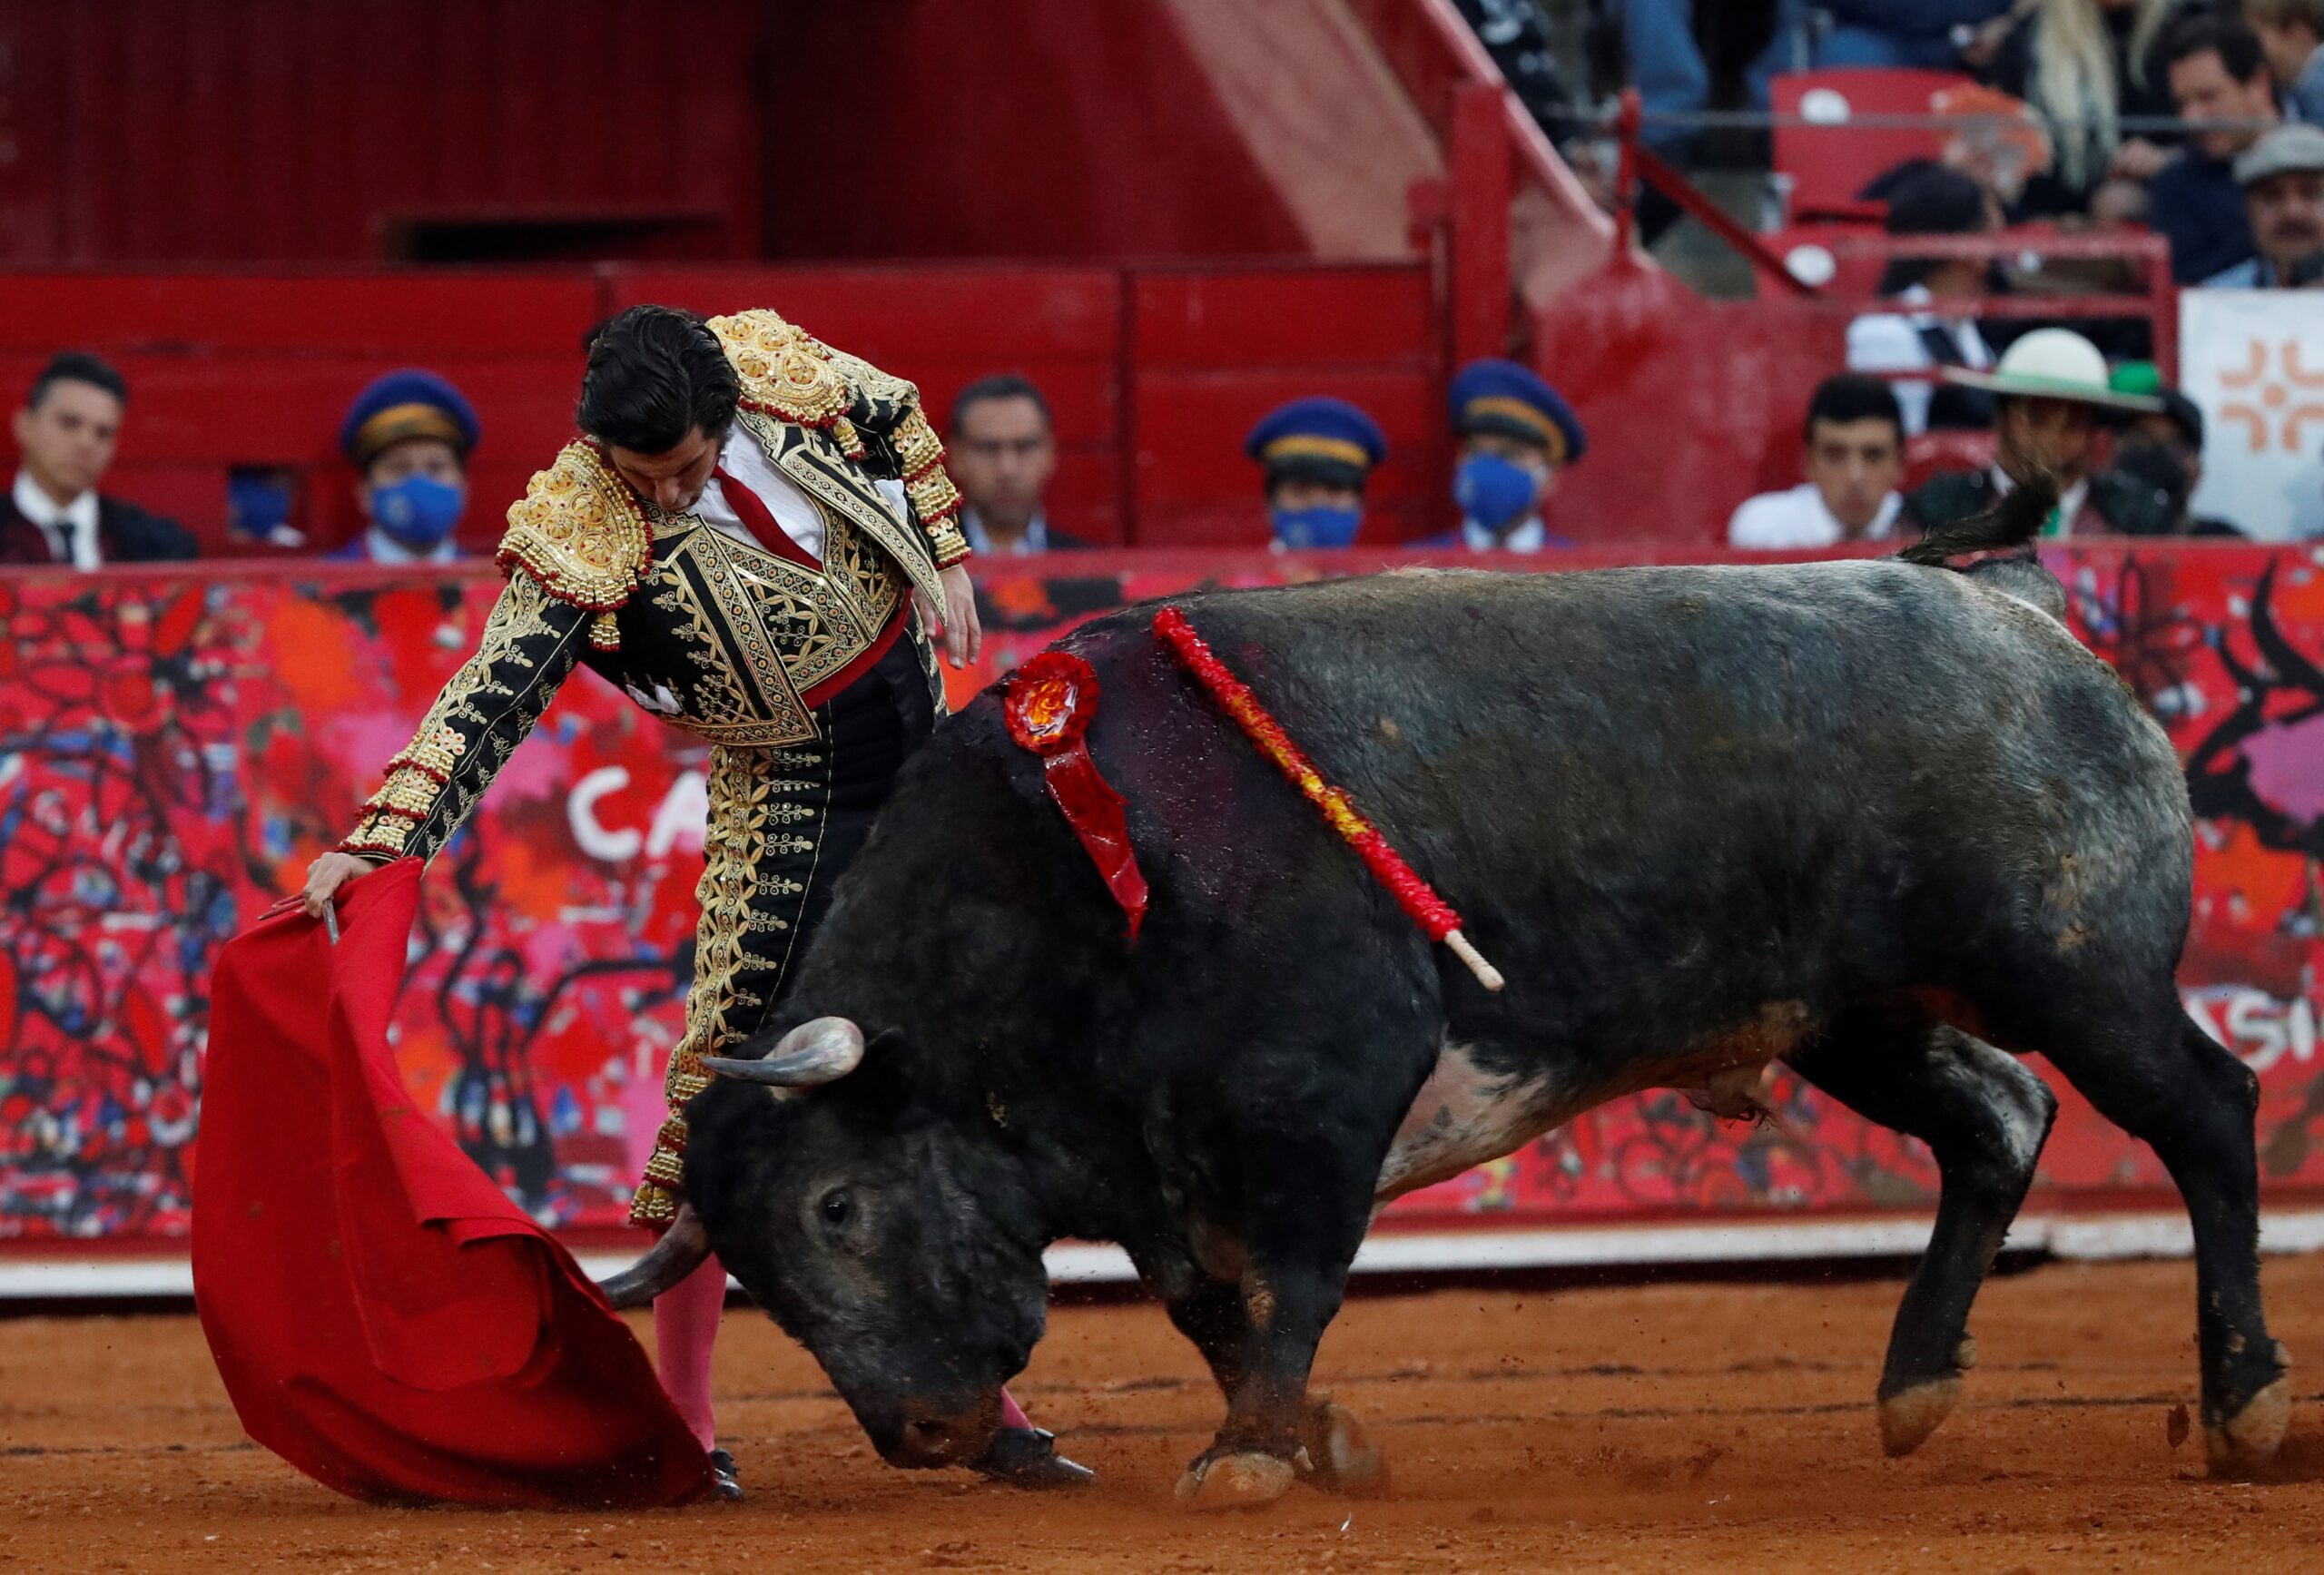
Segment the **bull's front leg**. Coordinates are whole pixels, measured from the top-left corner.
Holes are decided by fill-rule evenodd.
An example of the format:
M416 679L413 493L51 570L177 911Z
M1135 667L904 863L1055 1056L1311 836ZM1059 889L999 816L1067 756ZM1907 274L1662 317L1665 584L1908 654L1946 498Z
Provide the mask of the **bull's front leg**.
M1257 1331L1247 1309L1245 1286L1205 1278L1191 1290L1169 1297L1167 1305L1171 1321L1203 1355L1230 1408L1242 1390ZM1295 1437L1308 1470L1307 1481L1326 1491L1355 1496L1384 1491L1388 1480L1384 1460L1353 1414L1326 1395L1309 1393L1300 1410ZM1180 1491L1198 1496L1203 1483L1194 1476L1203 1462L1198 1460Z
M1346 1274L1370 1219L1371 1176L1355 1177L1365 1147L1330 1143L1328 1124L1317 1124L1297 1140L1275 1132L1245 1148L1244 1268L1237 1285L1211 1282L1172 1308L1173 1318L1204 1351L1228 1397L1227 1414L1211 1447L1191 1463L1176 1490L1181 1501L1200 1509L1270 1503L1305 1476L1328 1486L1356 1486L1378 1478L1378 1462L1345 1413L1320 1397L1312 1403L1306 1390L1317 1346L1343 1300Z

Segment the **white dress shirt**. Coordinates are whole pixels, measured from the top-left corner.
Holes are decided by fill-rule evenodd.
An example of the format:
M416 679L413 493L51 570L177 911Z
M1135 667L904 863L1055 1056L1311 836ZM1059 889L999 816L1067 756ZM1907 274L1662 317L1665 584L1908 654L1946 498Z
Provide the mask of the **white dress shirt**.
M17 511L44 532L53 557L84 571L99 567L102 561L99 539L99 497L91 488L60 508L24 468L18 469L11 494ZM70 550L65 544L69 534Z
M779 526L810 557L822 561L826 528L822 511L793 482L767 458L755 438L738 423L731 430L719 457L719 467L756 497ZM721 481L714 476L689 513L736 540L758 546L757 540L727 499Z
M1005 550L995 546L982 521L973 509L964 507L960 517L960 527L973 554L980 556L1029 556L1048 552L1049 545L1045 515L1038 508L1022 533Z
M1915 284L1896 294L1898 306L1923 310L1867 314L1851 320L1846 333L1846 364L1849 370L1878 374L1909 371L1934 371L1939 364L1924 340L1924 330L1934 328L1945 332L1955 345L1962 366L1970 370L1989 370L1994 360L1973 318L1945 319L1925 309L1935 300L1925 285ZM1924 378L1892 381L1908 436L1925 432L1935 383Z
M1729 522L1728 545L1732 548L1750 550L1822 549L1847 539L1849 532L1827 507L1819 489L1810 482L1791 489L1755 496L1738 507ZM1868 540L1890 536L1902 506L1902 496L1891 490L1883 500L1872 522L1861 535Z

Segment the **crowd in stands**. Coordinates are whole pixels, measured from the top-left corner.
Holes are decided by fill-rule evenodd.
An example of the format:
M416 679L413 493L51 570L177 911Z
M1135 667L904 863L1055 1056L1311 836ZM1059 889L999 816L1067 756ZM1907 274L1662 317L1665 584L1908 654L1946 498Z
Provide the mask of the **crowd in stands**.
M1934 379L1838 372L1816 389L1803 421L1799 486L1748 499L1728 525L1727 545L1753 551L1818 549L1922 531L1977 512L2036 473L2055 477L2063 494L2047 534L2236 535L2230 524L2190 517L2189 501L2201 476L2202 415L2146 362L2110 366L2092 341L2066 328L2043 328L2019 337L1995 361L1982 352L1937 364ZM181 527L100 490L129 402L118 372L91 354L57 355L36 378L14 421L20 467L0 510L0 565L94 566L192 557L195 543ZM1582 417L1544 378L1514 361L1472 362L1451 381L1448 413L1457 448L1451 489L1457 526L1410 546L1430 551L1532 554L1572 545L1550 522L1559 474L1588 452ZM365 527L330 558L389 564L450 562L468 501L467 458L482 434L470 403L443 377L412 369L385 375L356 396L339 433ZM1049 523L1044 494L1059 458L1050 407L1040 389L1021 376L1000 373L968 384L950 409L951 468L966 499L962 526L977 553L1004 556L1082 550L1092 545ZM1278 551L1349 547L1362 526L1365 484L1387 450L1379 425L1344 399L1315 396L1285 403L1251 428L1244 449L1259 468L1270 540ZM1973 411L1992 439L1989 465L1940 472L1905 493L1906 443L1933 410ZM1898 319L1850 343L1907 341Z
M1908 160L1865 187L1889 236L1976 237L2032 221L2099 229L2143 224L2166 238L2176 281L2213 289L2280 290L2324 285L2324 0L1765 0L1730 9L1695 0L1610 0L1629 73L1663 118L1646 136L1683 161L1689 110L1707 103L1706 28L1735 56L1733 10L1759 17L1743 56L1745 92L1764 107L1772 74L1787 67L1915 67L1968 73L1983 85L1940 156ZM1752 498L1734 512L1726 538L1738 548L1811 549L1925 529L1980 509L2039 470L2065 488L2052 533L2234 534L2233 524L2190 514L2203 463L2201 413L2156 373L2135 333L1979 317L1978 303L2017 284L1996 257L1897 255L1846 335L1846 363L1816 390L1802 422L1801 485ZM120 373L92 354L64 352L42 369L13 420L20 468L0 504L0 565L129 563L192 556L186 531L100 489L131 402ZM1443 533L1410 545L1432 550L1528 553L1565 546L1551 502L1560 473L1585 458L1584 413L1529 368L1489 359L1460 369L1448 389L1454 458ZM354 396L339 435L364 528L330 556L388 564L454 558L479 421L462 392L433 372L391 372ZM971 546L989 556L1072 550L1089 545L1050 521L1043 501L1059 455L1048 397L1026 378L1004 373L971 382L951 404L947 437ZM1387 449L1379 425L1354 405L1318 397L1274 410L1247 435L1273 543L1281 550L1332 550L1358 538L1366 480ZM1520 85L1538 75L1541 0L1461 0ZM1904 490L1909 445L1944 432L1983 435L1974 458ZM246 536L286 540L261 477L235 507ZM1553 92L1527 98L1546 116Z

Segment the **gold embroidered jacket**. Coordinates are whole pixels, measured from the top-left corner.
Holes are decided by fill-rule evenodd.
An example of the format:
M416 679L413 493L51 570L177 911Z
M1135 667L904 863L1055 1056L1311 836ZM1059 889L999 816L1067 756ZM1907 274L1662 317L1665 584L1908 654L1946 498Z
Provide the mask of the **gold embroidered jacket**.
M667 515L639 499L593 444L569 444L514 507L497 557L508 583L489 615L477 651L445 686L409 745L394 758L341 851L384 857L436 855L576 664L586 663L651 711L714 743L773 747L814 738L813 699L865 665L895 633L915 586L942 604L938 574L969 552L957 523L960 497L942 468L942 449L911 384L823 345L768 310L710 320L741 380L738 423L825 517L823 560L813 566L735 539L690 515ZM880 482L901 483L901 504Z

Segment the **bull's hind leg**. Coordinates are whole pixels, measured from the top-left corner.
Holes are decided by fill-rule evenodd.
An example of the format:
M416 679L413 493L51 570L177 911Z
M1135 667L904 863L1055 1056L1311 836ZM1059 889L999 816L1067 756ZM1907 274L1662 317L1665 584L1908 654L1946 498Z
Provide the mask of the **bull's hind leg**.
M1976 1353L1965 1332L1968 1312L2026 1192L2056 1108L2055 1096L2011 1056L1939 1022L1867 1009L1843 1015L1828 1035L1790 1059L1806 1078L1868 1119L1924 1140L1936 1159L1942 1179L1939 1207L1930 1241L1899 1305L1877 1393L1882 1442L1887 1453L1899 1456L1918 1447L1951 1413Z
M2056 1017L2041 1043L2052 1060L2101 1113L2152 1147L2173 1178L2190 1215L2195 1246L2203 1420L2212 1469L2225 1471L2263 1462L2276 1453L2290 1421L2289 1354L2267 1333L2259 1284L2257 1170L2254 1127L2259 1088L2253 1074L2189 1020L2174 997L2164 997L2143 1016Z

